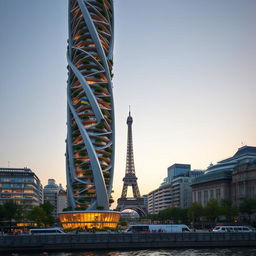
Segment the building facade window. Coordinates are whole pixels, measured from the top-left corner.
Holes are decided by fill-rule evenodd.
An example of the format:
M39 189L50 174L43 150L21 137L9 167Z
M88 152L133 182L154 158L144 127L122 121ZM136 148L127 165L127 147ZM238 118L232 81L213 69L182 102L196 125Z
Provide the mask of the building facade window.
M221 190L220 189L216 189L216 199L219 201L221 198Z
M214 190L210 190L210 198L213 198L214 196Z
M208 191L206 191L208 190L204 191L204 205L206 205L208 201Z
M198 201L201 205L202 204L202 200L201 191L199 191L198 194Z

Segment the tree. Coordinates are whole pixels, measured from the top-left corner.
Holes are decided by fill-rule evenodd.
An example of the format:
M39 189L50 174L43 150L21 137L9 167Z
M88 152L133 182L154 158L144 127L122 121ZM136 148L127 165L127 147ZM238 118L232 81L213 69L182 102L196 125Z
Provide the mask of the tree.
M13 220L16 220L21 219L22 210L21 206L16 203L16 202L11 200L6 200L2 206L0 214L3 220L5 220L9 221L9 225L11 229L11 224Z
M158 213L158 219L163 221L166 220L171 220L175 222L176 223L180 220L182 220L182 216L184 216L184 214L182 214L182 209L178 207L170 207L172 208L168 208L163 210Z
M54 218L52 214L53 212L54 207L50 202L46 201L46 202L40 205L40 206L43 210L45 213L44 222L43 222L45 226L48 225L53 225L54 223Z
M222 198L224 199L221 199L219 208L220 212L219 210L220 215L221 215L225 216L226 220L231 221L233 217L238 215L238 209L237 207L232 205L232 201L228 199Z
M4 219L10 221L20 219L21 213L22 210L20 205L19 205L15 202L11 200L7 200L3 205L3 207Z
M242 203L240 204L239 209L240 212L243 213L247 214L250 222L251 222L251 215L256 212L256 199L244 199Z
M53 209L53 207L51 203L49 202L45 202L45 203L38 206L33 207L31 211L28 214L28 219L29 219L36 222L38 226L43 226L41 225L47 226L51 225L54 223L54 219L52 215Z
M35 208L34 206L30 212L29 211L28 218L30 220L36 222L36 223L38 226L42 226L44 223L45 213L41 206L35 206Z
M199 221L200 217L203 216L203 208L201 204L197 202L194 202L188 209L188 216L190 220L194 223L194 222Z
M219 203L215 198L211 198L207 203L207 204L204 209L205 215L209 221L211 221L215 222L217 217L219 216L220 210Z
M3 205L0 205L0 221L4 221L5 215L5 213Z
M187 223L188 221L188 208L180 208L180 221L183 223Z

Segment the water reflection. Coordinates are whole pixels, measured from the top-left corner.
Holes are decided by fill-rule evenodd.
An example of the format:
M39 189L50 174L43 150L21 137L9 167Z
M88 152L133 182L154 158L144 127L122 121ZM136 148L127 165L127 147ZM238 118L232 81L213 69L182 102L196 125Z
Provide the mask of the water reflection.
M64 252L46 253L48 252L40 253L33 253L27 254L29 253L14 254L20 256L256 256L256 248L213 248L211 249L189 249L155 250L151 250L117 251L102 251L80 252Z

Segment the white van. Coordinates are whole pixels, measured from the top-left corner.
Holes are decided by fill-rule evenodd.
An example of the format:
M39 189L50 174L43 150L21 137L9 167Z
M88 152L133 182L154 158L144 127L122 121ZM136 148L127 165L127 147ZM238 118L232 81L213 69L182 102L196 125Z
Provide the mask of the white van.
M158 232L188 232L192 231L188 228L188 226L183 224L177 225L173 225L169 224L163 225L159 224L159 225L138 224L136 225L130 225L126 231L128 233L148 232L153 232L151 233Z
M65 234L61 229L62 228L56 227L55 228L51 228L37 229L30 229L29 231L29 235L50 235Z
M249 227L245 226L217 226L211 231L216 232L252 232L252 231Z

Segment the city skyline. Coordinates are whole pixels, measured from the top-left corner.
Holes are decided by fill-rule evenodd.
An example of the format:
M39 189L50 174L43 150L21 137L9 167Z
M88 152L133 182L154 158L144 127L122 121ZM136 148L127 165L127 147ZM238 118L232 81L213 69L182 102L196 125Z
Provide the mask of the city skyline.
M210 163L219 161L234 154L241 143L255 146L256 106L254 98L256 94L255 78L256 56L255 48L256 38L254 30L256 5L255 1L224 1L205 2L177 1L161 0L162 4L156 5L154 0L128 1L115 1L115 31L114 66L114 88L116 131L115 175L113 188L115 201L120 195L122 188L122 180L125 169L126 145L126 119L129 104L134 118L133 131L135 167L141 194L146 194L158 186L167 175L167 168L174 163L187 163L192 165L192 169L206 169ZM22 167L27 166L33 170L45 186L49 178L53 178L59 183L66 184L65 167L66 107L66 90L67 70L66 51L68 6L67 1L26 1L28 8L18 0L7 2L0 1L2 31L0 52L2 57L1 72L0 104L2 125L0 134L2 143L0 163L1 167L14 167Z

